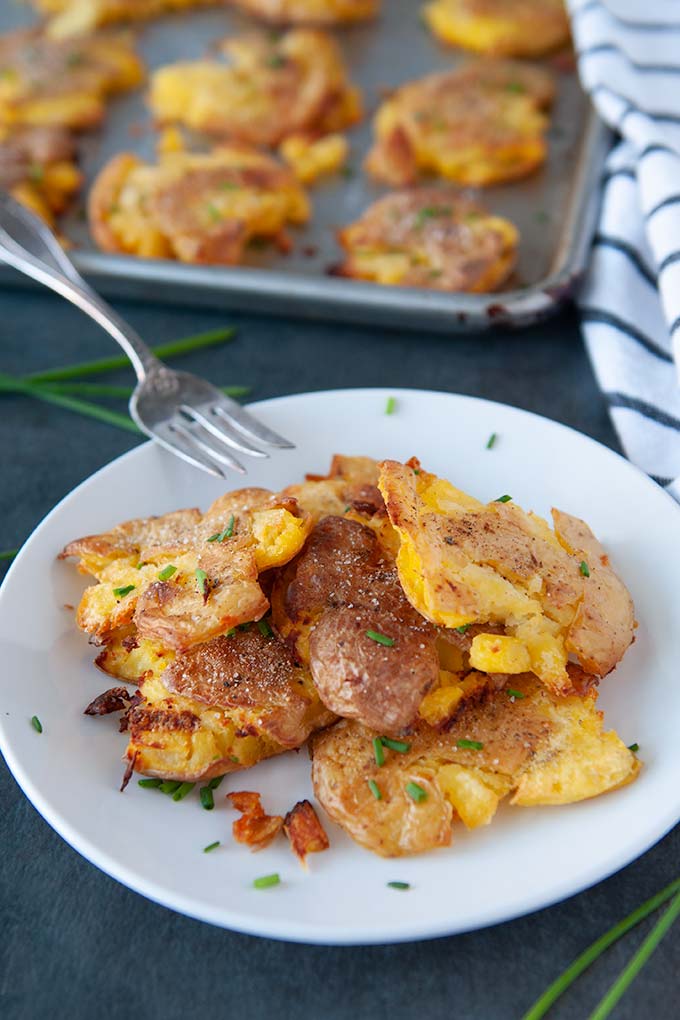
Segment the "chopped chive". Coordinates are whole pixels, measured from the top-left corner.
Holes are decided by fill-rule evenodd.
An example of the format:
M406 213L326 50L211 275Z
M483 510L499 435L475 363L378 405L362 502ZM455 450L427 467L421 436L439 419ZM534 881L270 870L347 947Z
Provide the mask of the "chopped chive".
M387 647L392 647L395 643L395 639L386 636L378 632L371 630L366 630L366 636L377 643L378 643Z
M409 890L411 887L409 883L401 881L391 881L387 883L387 887L399 890Z
M28 169L28 175L30 180L35 183L41 183L44 179L44 167L38 163L32 163Z
M507 693L509 697L517 699L525 699L525 694L518 690L510 688L508 688Z
M278 885L280 882L280 877L278 873L274 873L269 875L261 876L253 881L253 887L257 889L262 889L272 887Z
M355 171L352 166L348 165L344 165L339 172L342 176L348 179L354 176Z
M236 633L236 629L237 628L233 627L226 632L224 636L228 638L229 638L233 637Z
M196 784L193 782L183 782L172 795L174 801L181 801L191 792Z
M15 549L11 549L0 551L0 561L11 560L15 558L19 551L16 547Z
M140 570L142 569L145 564L143 562L139 562L136 566L135 569L139 571Z
M373 779L368 780L368 785L371 792L376 800L382 800L382 794L377 784Z
M466 749L479 750L483 749L483 742L465 739L457 739L456 746L461 749Z
M152 788L157 789L161 786L163 781L158 778L144 778L139 780L138 781L138 785L143 788Z
M199 567L195 572L195 576L199 583L199 590L205 600L207 600L209 591L208 586L207 573Z
M636 753L639 751L639 744L636 742L632 743L634 744L628 745L628 748L631 752Z
M208 542L223 542L225 539L233 536L234 530L235 518L232 513L227 526L223 531L214 534L207 539Z
M492 449L495 444L497 437L497 433L493 432L490 436L486 444L486 449Z
M465 634L471 625L472 624L468 623L454 628L453 629L460 634Z
M287 58L281 54L274 54L267 59L266 63L268 67L273 68L280 68L286 66L287 62Z
M240 764L240 760L237 756L233 755L229 756L230 761L236 764Z
M422 788L419 784L411 781L405 785L405 791L412 800L417 803L421 803L427 799L427 791Z
M224 775L218 776L211 779L207 784L208 788L212 791L216 790L220 785L224 779Z
M415 220L417 227L422 227L426 220L439 216L443 216L451 214L452 210L451 206L430 206L421 208L416 215Z
M260 632L264 637L269 638L273 637L273 632L266 619L262 619L257 622L257 626Z
M179 788L182 785L180 781L175 781L167 780L162 782L158 789L165 794L174 794Z
M396 408L396 399L393 397L389 397L387 400L385 410L385 415L392 415Z
M207 810L214 810L214 798L212 789L208 786L201 788L199 794L202 807Z
M506 91L519 94L523 94L526 90L524 86L521 82L517 81L509 81L505 87Z
M203 848L203 853L208 853L212 851L221 845L220 841L216 841Z
M502 503L506 503L512 500L512 496L506 494L499 497L494 500L496 502Z
M177 570L176 566L169 564L159 572L158 572L157 576L160 581L166 581L175 574Z
M589 567L586 561L581 561L579 569L582 576L586 577L590 577L590 572Z
M421 472L421 470L417 468L415 468L414 467L413 472L415 475L419 475Z
M344 509L343 513L348 513L352 509L350 505L347 505Z
M210 202L206 202L206 211L207 211L211 221L216 223L221 221L222 215L219 209L215 205Z
M131 584L126 586L115 588L113 589L113 593L116 598L123 598L136 588L136 585Z
M378 767L383 766L385 761L384 754L384 749L382 739L379 737L374 737L372 742L373 746L375 760Z
M30 720L33 727L39 734L43 734L43 728L41 723L38 717L35 714Z
M398 753L408 753L411 747L412 746L408 743L396 740L384 736L380 738L380 740L383 746Z

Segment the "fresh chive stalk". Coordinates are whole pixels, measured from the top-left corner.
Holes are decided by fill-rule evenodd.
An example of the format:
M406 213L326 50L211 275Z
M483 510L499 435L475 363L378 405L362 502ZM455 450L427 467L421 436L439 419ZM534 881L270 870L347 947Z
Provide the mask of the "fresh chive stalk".
M380 789L375 781L369 778L368 785L370 790L376 800L382 800L382 795Z
M176 573L177 569L176 565L169 564L160 571L158 572L157 576L160 581L165 581L172 577Z
M409 743L382 736L380 740L383 746L398 753L408 753L411 747Z
M180 784L176 791L172 795L174 801L181 801L191 792L196 784L193 782L185 782Z
M208 785L200 789L199 793L201 805L205 810L213 810L215 805L214 804L213 790Z
M484 746L483 742L467 739L462 738L456 741L456 746L461 749L482 750Z
M31 724L34 729L37 733L42 734L43 732L43 728L41 723L38 717L35 714L31 719Z
M372 741L375 760L378 767L382 767L385 762L383 740L379 737L374 737Z
M15 549L11 549L0 551L0 561L9 561L14 559L18 553L20 549L16 548Z
M254 888L261 889L269 888L280 884L280 877L278 873L275 873L267 875L254 879L253 884Z
M416 803L424 802L427 798L427 791L418 784L412 781L406 783L405 790L408 796Z
M394 889L401 890L408 890L411 888L410 883L405 882L401 881L391 881L387 883L387 887Z
M389 637L373 630L366 630L366 636L377 643L387 647L392 647L395 643L395 639Z
M212 851L221 845L220 841L216 841L203 848L203 853L208 853Z
M154 789L158 789L162 785L163 781L159 778L144 778L139 780L138 781L138 785L142 788Z

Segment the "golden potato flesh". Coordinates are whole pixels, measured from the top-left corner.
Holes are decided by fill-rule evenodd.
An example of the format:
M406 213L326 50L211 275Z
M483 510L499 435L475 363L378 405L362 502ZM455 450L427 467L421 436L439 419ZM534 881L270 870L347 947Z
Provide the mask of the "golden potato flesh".
M448 43L481 53L497 56L537 57L567 44L570 36L568 18L563 0L434 0L424 8L425 20L438 38Z
M94 573L99 583L85 590L77 612L78 625L97 643L105 643L118 629L134 622L139 636L157 641L163 649L182 651L217 636L238 625L261 618L270 606L258 580L260 573L286 563L301 549L312 522L288 496L279 498L262 489L248 489L227 494L216 501L203 516L198 510L179 511L159 518L130 521L107 533L78 540L68 545L60 556L79 556L82 571Z
M477 204L449 189L423 188L393 193L379 199L369 207L359 220L339 232L339 240L347 255L338 271L340 275L385 284L453 291L481 292L494 290L502 284L514 266L519 233L509 221L489 214Z
M145 70L135 52L133 38L126 34L105 34L79 39L60 41L48 38L37 29L27 29L0 36L0 126L63 127L78 130L92 127L100 123L104 115L106 97L139 86Z
M13 129L0 127L0 189L8 191L19 201L37 214L50 226L54 226L55 216L63 212L71 198L80 188L82 177L75 163L75 146L71 133L62 127L22 127Z
M114 23L149 19L160 15L216 5L223 0L31 0L36 8L50 18L47 29L49 35L58 38L87 34L100 27Z
M554 693L566 693L574 688L566 665L571 652L586 672L602 677L618 662L633 639L634 621L632 602L624 586L609 567L603 552L597 557L591 543L596 541L585 525L566 515L558 516L563 534L555 534L543 519L523 511L511 501L495 501L485 505L411 463L404 465L388 460L381 465L380 486L391 522L402 539L397 559L400 581L411 603L429 620L446 628L465 628L471 624L501 625L505 633L500 637L495 627L474 634L469 651L471 667L487 673L518 673L529 667ZM590 576L584 555L593 560L593 572ZM563 535L568 534L577 547L572 548Z
M361 115L360 95L348 80L339 49L331 37L322 31L295 29L278 36L258 34L227 39L222 45L229 64L212 59L168 65L153 72L149 102L154 117L161 123L180 123L188 127L253 145L277 146L289 135L309 135L316 137L337 131L357 121Z
M335 24L350 23L375 17L380 7L380 0L226 0L233 6L263 20L277 24Z
M401 86L380 106L374 122L375 141L365 163L367 171L378 180L393 186L412 185L424 174L433 173L465 185L483 186L527 176L545 160L547 119L541 109L551 100L554 88L550 74L542 68L506 61L481 60L451 71L437 73Z
M530 675L514 676L511 689L485 693L465 703L444 733L421 723L408 738L406 754L384 748L385 765L377 766L373 741L380 733L346 719L313 738L312 775L316 797L331 817L358 843L385 857L415 854L450 844L454 819L461 819L470 830L491 821L501 799L513 792L511 804L525 806L565 804L597 796L634 780L640 763L613 731L603 732L602 715L595 707L595 695L555 697Z
M91 188L88 207L91 232L103 251L125 253L150 258L171 258L187 263L236 265L247 257L249 244L267 240L285 251L290 243L286 234L286 225L303 223L310 217L308 200L292 172L265 154L241 145L223 145L207 153L168 152L161 154L156 165L144 164L133 154L120 154L104 167Z

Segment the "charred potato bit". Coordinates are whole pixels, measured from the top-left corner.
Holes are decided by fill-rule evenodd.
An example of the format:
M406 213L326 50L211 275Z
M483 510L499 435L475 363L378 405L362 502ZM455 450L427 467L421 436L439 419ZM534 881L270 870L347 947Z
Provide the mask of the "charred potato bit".
M284 831L290 843L292 851L305 868L307 854L322 852L329 848L330 844L328 837L311 803L307 799L297 803L293 809L284 818Z
M87 34L100 27L114 23L150 19L164 14L217 5L222 0L31 0L36 8L50 18L47 29L49 35L58 38Z
M568 19L563 0L434 0L425 7L424 17L434 34L445 42L484 54L506 57L537 57L568 44L570 36Z
M511 804L525 806L565 804L600 795L634 780L640 764L613 731L602 732L602 714L595 709L595 695L556 698L530 675L513 677L512 686L524 696L513 700L502 690L466 703L445 733L420 724L410 738L407 753L386 755L383 767L376 766L372 741L377 734L358 723L344 720L313 738L313 778L315 794L326 811L355 841L385 857L425 852L451 843L453 822L457 817L470 829L490 823L501 799L512 793ZM406 788L412 783L422 792L415 801ZM381 799L374 796L368 782L376 783Z
M291 171L264 154L240 145L222 145L208 153L162 152L156 165L144 164L133 154L120 154L106 165L93 184L88 203L89 220L94 239L102 250L156 258L171 258L187 263L237 265L246 259L249 244L267 240L286 252L290 244L285 229L287 225L304 223L309 217L309 201Z
M262 20L278 24L337 24L350 23L374 17L379 12L380 0L226 0L233 6Z
M347 257L339 270L340 275L384 284L452 291L482 292L496 290L508 276L515 262L518 237L517 229L507 220L489 214L477 204L449 189L429 188L392 193L378 200L366 210L360 219L340 232L339 239Z
M279 632L295 649L301 661L308 662L320 698L331 711L348 718L355 718L391 733L400 731L414 720L423 697L438 679L439 665L435 630L411 606L404 595L392 562L385 557L374 531L356 521L328 516L316 525L299 557L276 578L272 595L272 617Z
M425 173L434 173L464 185L483 186L524 177L544 162L547 150L544 135L548 121L541 108L550 104L554 93L553 77L543 68L506 61L488 60L477 61L451 71L433 74L401 86L380 106L374 122L376 140L366 160L366 169L374 178L393 186L412 185Z
M188 127L251 145L278 146L287 136L303 134L316 137L337 131L361 119L361 101L358 91L349 83L340 52L332 38L321 31L297 29L275 38L265 34L226 39L222 47L230 63L207 60L179 63L160 68L152 76L150 104L154 116L161 123L178 122Z
M268 816L262 807L260 795L255 792L241 791L227 794L227 798L235 809L242 812L242 816L234 822L232 827L233 835L236 841L250 846L251 850L256 851L266 848L280 832L284 824L284 818L280 816Z
M61 127L79 130L96 126L103 120L106 97L136 87L143 78L143 67L134 50L132 37L125 34L105 34L68 41L59 41L47 38L37 29L27 29L0 36L0 126Z
M82 177L75 163L75 146L71 133L63 127L36 127L0 128L0 189L9 191L15 199L33 211L50 226L54 226L56 216L64 211L73 195L80 189Z
M574 689L566 664L570 653L587 672L601 677L612 670L632 641L635 623L633 605L629 593L609 565L608 559L587 526L572 516L556 511L554 533L543 519L520 509L512 501L482 504L441 479L409 464L386 461L381 466L380 484L390 519L402 539L397 561L401 584L412 604L427 618L446 628L464 628L473 623L501 625L506 634L476 632L470 644L470 665L484 673L520 673L530 668L554 693L568 693ZM586 555L593 560L593 574L585 577L581 567Z

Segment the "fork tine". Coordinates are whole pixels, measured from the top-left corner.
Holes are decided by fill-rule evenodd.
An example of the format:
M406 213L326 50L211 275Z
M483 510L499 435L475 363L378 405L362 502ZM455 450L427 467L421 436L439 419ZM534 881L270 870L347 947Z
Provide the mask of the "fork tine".
M270 455L243 439L239 439L238 433L228 424L220 425L210 419L199 407L182 404L180 410L221 442L238 451L251 456L265 458Z
M191 465L205 471L213 476L226 480L227 476L220 466L199 455L198 451L185 444L181 437L172 433L166 426L160 426L152 430L145 427L144 431L161 446L172 454L182 459Z
M256 439L276 448L287 449L295 448L295 444L286 439L267 427L246 411L236 402L224 395L213 407L213 411L249 439Z
M194 446L209 458L243 475L247 473L243 465L224 448L210 441L210 434L203 430L200 425L193 427L181 419L179 415L175 414L168 424L168 428L174 434L182 437L190 446Z

